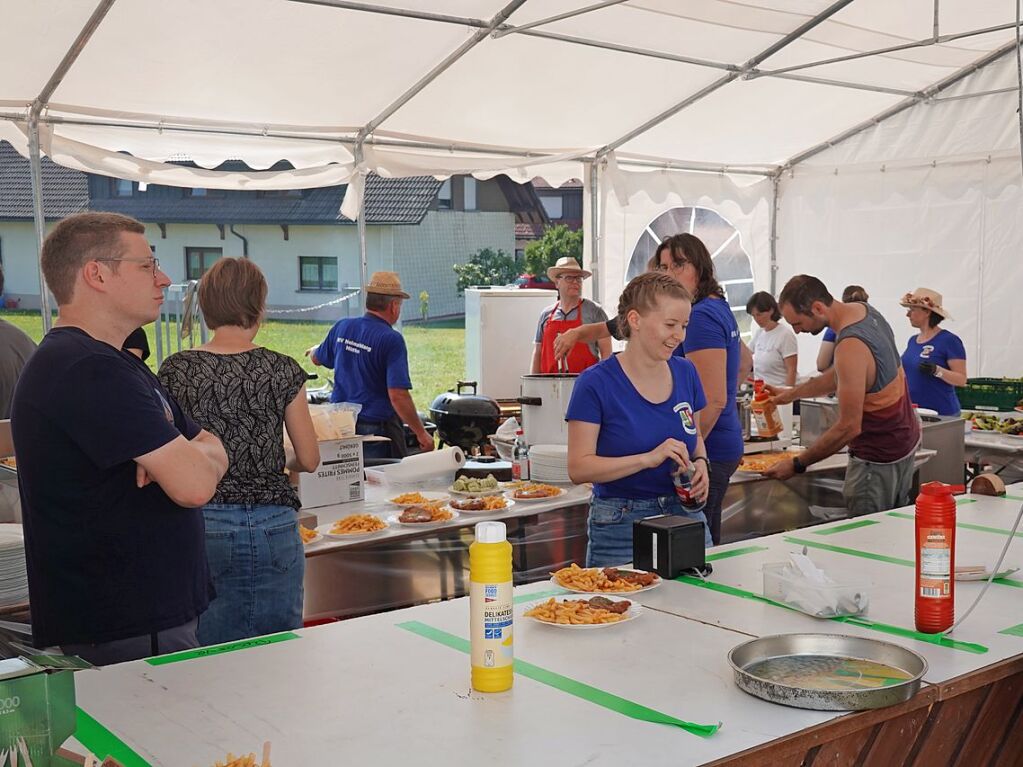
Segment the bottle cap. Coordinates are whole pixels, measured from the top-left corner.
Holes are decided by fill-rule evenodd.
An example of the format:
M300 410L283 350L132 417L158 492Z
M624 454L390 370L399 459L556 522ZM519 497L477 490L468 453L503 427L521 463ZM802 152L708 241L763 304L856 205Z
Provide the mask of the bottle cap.
M524 433L523 429L519 429L514 433L517 435L523 435Z
M475 540L479 543L500 543L506 541L506 526L504 522L494 521L479 522L475 526Z

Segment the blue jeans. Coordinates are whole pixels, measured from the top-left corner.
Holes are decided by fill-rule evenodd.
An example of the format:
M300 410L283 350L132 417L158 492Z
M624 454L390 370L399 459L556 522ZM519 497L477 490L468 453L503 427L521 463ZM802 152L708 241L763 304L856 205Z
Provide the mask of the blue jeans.
M289 506L227 504L209 504L203 508L207 554L217 596L199 618L198 638L201 645L210 645L302 627L305 557L298 529L297 512Z
M588 542L586 560L586 567L600 567L617 566L633 562L633 522L661 514L675 514L704 522L705 546L710 547L712 543L704 511L690 513L683 509L675 494L652 499L600 498L594 497L591 502L588 521Z

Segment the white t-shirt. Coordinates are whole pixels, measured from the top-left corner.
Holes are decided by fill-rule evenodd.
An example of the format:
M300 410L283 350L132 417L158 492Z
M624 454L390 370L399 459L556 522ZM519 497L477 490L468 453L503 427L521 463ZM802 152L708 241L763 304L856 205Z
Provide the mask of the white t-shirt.
M798 344L794 331L786 324L780 323L773 329L767 332L758 326L753 335L751 346L754 364L754 377L773 385L786 385L786 369L784 360L797 354Z

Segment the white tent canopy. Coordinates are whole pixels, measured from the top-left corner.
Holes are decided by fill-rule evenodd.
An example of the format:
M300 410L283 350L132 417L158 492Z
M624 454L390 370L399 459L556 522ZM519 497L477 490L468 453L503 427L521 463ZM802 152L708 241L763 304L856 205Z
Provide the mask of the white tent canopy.
M730 205L758 286L768 288L799 269L866 284L896 274L900 283L875 295L902 293L921 282L969 301L958 314L979 313L977 298L992 299L973 272L1010 265L1009 277L1017 277L1019 193L1015 6L1002 0L624 0L424 0L399 2L327 0L1 0L4 45L0 49L0 135L28 155L37 128L40 152L81 170L156 183L229 188L308 187L353 182L344 212L357 216L362 176L371 170L385 175L506 174L523 181L539 175L556 185L571 177L587 178L588 256L597 265L601 298L616 298L641 218L657 206ZM969 348L985 373L1015 373L1023 340L1005 339L1005 351L981 353L984 324L977 320ZM940 254L928 227L947 220L949 207L984 230ZM886 221L885 230L837 232L837 222L859 207ZM917 213L897 225L878 212L895 203ZM242 159L254 171L224 174L211 170L227 159ZM655 176L685 170L724 172L666 181ZM1009 317L989 304L984 317ZM856 263L839 264L843 253L855 253ZM186 157L199 169L168 163ZM296 170L267 170L283 160ZM908 250L893 243L916 237ZM889 271L894 256L906 262Z

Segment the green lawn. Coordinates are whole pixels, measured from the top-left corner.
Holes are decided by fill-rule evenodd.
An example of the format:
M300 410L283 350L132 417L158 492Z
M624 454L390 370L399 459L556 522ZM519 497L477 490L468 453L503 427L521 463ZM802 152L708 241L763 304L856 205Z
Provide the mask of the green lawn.
M427 411L432 400L440 393L454 387L457 381L464 376L464 319L458 319L403 326L403 332L408 349L414 401L420 410ZM309 382L312 388L322 385L330 371L313 366L304 355L306 349L322 341L332 324L327 322L268 321L262 326L255 343L296 358L308 372L316 372L321 376L320 381ZM20 327L37 342L42 338L42 321L38 312L20 311L0 311L0 317ZM150 360L151 367L155 367L155 354L154 325L149 325L146 329L154 356Z

